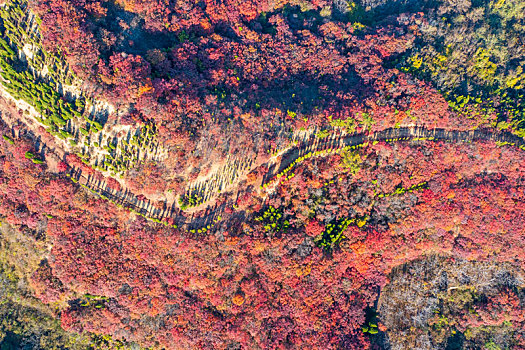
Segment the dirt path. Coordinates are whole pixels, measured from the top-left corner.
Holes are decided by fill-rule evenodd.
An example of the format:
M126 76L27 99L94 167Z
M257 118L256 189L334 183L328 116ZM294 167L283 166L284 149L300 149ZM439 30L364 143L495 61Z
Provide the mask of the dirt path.
M483 140L490 141L507 143L525 150L525 140L513 134L483 129L464 131L441 129L429 129L422 127L415 126L411 127L392 128L370 134L363 133L343 136L335 138L320 139L313 137L308 140L302 145L291 149L284 154L280 164L274 164L262 180L261 185L267 185L278 181L277 176L281 174L298 159L303 157L308 158L314 156L321 151L325 151L324 155L336 153L346 147L358 146L377 141L402 142L418 140L458 142L471 142ZM270 188L266 191L271 191L273 187L269 186Z
M363 133L334 138L318 139L312 138L303 144L289 150L284 154L280 163L273 164L266 175L261 180L262 184L271 183L277 175L297 160L310 154L322 152L316 156L326 155L333 151L349 147L369 144L375 141L400 142L419 140L457 142L472 142L485 140L490 141L507 143L525 150L525 141L521 138L509 133L498 133L488 130L461 131L441 129L427 129L420 127L388 129L368 135ZM139 214L156 221L166 218L171 218L178 227L190 230L196 230L200 227L214 226L218 221L227 204L220 206L208 206L198 218L192 213L184 213L173 204L169 205L167 203L160 209L154 207L150 201L140 201L133 194L126 190L116 191L107 187L105 183L101 183L90 176L86 176L76 169L71 169L71 177L82 185L103 198L108 199L127 209L133 210Z

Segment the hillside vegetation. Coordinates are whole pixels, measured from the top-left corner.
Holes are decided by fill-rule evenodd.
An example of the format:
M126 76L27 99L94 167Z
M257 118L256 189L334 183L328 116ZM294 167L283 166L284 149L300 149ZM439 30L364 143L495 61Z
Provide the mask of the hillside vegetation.
M186 1L140 0L6 0L0 10L0 349L525 349L524 271L525 265L525 176L524 71L525 5L520 0L367 0L273 1L260 0Z

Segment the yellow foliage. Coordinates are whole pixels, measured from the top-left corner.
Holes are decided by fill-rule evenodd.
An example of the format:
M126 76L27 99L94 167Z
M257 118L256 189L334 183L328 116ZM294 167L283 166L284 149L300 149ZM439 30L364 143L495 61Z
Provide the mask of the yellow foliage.
M296 275L297 277L306 276L310 274L311 270L311 266L309 265L305 266L300 266L296 268Z
M414 69L419 69L421 66L423 62L423 60L424 59L420 58L417 54L409 58L409 62L411 62L412 67L416 68Z
M153 87L149 84L145 84L147 85L140 86L139 89L138 96L140 96L147 92L152 91L153 89Z
M354 22L356 23L352 23L354 24L352 25L355 30L361 30L365 28L366 26L358 22Z
M122 5L123 5L125 11L133 12L135 7L135 5L134 1L130 0L122 0L118 2Z
M497 65L490 60L490 54L486 50L482 48L478 48L474 56L474 65L468 71L475 72L478 77L483 80L489 82L493 81L497 69Z
M344 119L338 119L332 120L330 115L329 119L330 123L331 126L339 128L344 128L347 133L351 134L355 132L357 127L357 124L355 120L351 118Z
M349 151L345 151L341 154L343 158L341 162L341 166L349 170L349 172L353 175L354 175L360 170L360 166L362 162L360 155L356 152Z
M497 9L501 8L504 5L505 1L506 0L499 0L494 4L494 8Z
M507 78L506 83L507 87L517 89L522 89L525 83L525 75L521 66L519 66L514 73L514 74L510 75Z
M235 294L233 298L232 297L232 301L235 305L240 306L244 303L245 299L244 298L241 294Z

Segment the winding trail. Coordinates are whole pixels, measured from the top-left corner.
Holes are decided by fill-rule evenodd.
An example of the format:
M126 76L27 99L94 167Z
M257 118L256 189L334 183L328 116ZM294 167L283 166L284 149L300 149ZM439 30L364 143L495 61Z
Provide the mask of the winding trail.
M148 200L140 200L137 196L126 189L118 191L111 188L93 176L83 173L78 169L70 168L68 174L71 179L101 197L156 222L166 221L166 225L194 230L198 233L206 232L218 223L223 212L233 206L235 196L239 195L240 183L255 169L268 168L266 175L257 177L256 184L261 186L260 195L264 198L278 186L279 180L301 162L309 158L329 155L350 148L364 147L377 141L398 142L421 140L455 142L471 142L484 140L505 143L525 149L525 140L512 134L488 130L463 131L440 129L429 129L415 126L389 129L373 133L347 134L334 133L325 138L320 138L306 132L299 144L286 150L278 158L256 161L250 158L246 161L235 159L230 163L226 162L223 170L211 175L207 180L195 184L190 188L189 195L197 195L205 201L186 211L182 211L176 203L163 202L161 209ZM44 75L44 68L50 63L40 44L41 39L36 18L23 1L3 16L4 23L10 22L13 27L24 28L24 35L18 31L11 31L10 35L16 40L7 39L17 48L20 59L27 61L25 57L34 57L38 53L43 54L42 62L32 68L41 76L51 76L48 69ZM27 116L19 113L8 125L24 123L24 129L30 131L36 136L41 126L37 121L40 116L35 108L22 100L18 100L5 89L0 86L0 103L2 96L14 102L18 108L30 112ZM82 92L63 81L67 76L69 68L58 55L55 60L60 61L60 67L65 71L53 77L62 95L65 89L69 94L78 95ZM66 153L73 150L68 143L59 141L60 146L49 147L39 140L34 140L42 146L42 154L52 155L57 159L63 159ZM220 191L231 191L232 195L222 204L218 206L216 199ZM99 100L100 111L110 111L112 106ZM90 146L90 153L97 155L105 153ZM236 219L242 219L244 212L235 211ZM69 124L67 132L79 129ZM103 135L113 137L122 130L116 129L111 135ZM98 133L99 142L101 146L103 133ZM96 114L98 107L94 103L92 112ZM155 152L158 152L158 147L154 146ZM137 158L141 158L140 149ZM112 154L107 150L108 155Z
M449 130L440 128L432 129L417 126L409 127L391 128L370 134L362 133L322 139L312 137L304 142L300 146L292 148L283 154L280 163L271 165L268 172L264 177L262 185L266 184L275 179L278 174L282 172L299 158L305 157L313 156L315 152L341 149L348 147L363 145L377 141L397 142L421 140L436 141L443 141L455 143L460 142L491 141L505 143L519 148L525 150L525 140L513 134L506 132L496 132L490 129L481 129L466 131Z
M303 160L315 156L323 156L346 147L364 147L376 141L397 142L404 142L424 140L432 141L461 142L490 141L504 143L525 150L525 140L513 134L484 129L468 131L463 131L440 129L428 129L421 127L404 127L387 129L370 134L363 133L350 135L330 137L322 139L311 137L297 146L290 149L283 154L280 162L266 165L270 168L262 179L261 186L278 183L278 175L291 166L296 165L298 160ZM162 209L156 208L148 201L141 201L133 194L126 190L122 191L113 190L91 176L72 168L69 175L72 179L101 197L110 200L118 205L135 212L151 220L158 222L167 218L177 226L195 232L200 228L205 227L209 230L220 220L220 216L227 204L206 208L202 216L198 217L189 217L172 203L171 207L166 203Z

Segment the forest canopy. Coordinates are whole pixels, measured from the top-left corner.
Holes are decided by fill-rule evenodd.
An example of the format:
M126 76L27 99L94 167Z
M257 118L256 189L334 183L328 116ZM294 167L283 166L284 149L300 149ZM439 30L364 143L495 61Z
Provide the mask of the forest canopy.
M220 0L187 1L147 0L5 0L0 8L0 298L0 348L74 349L525 349L525 201L525 112L525 2L518 0L318 0L314 1Z

